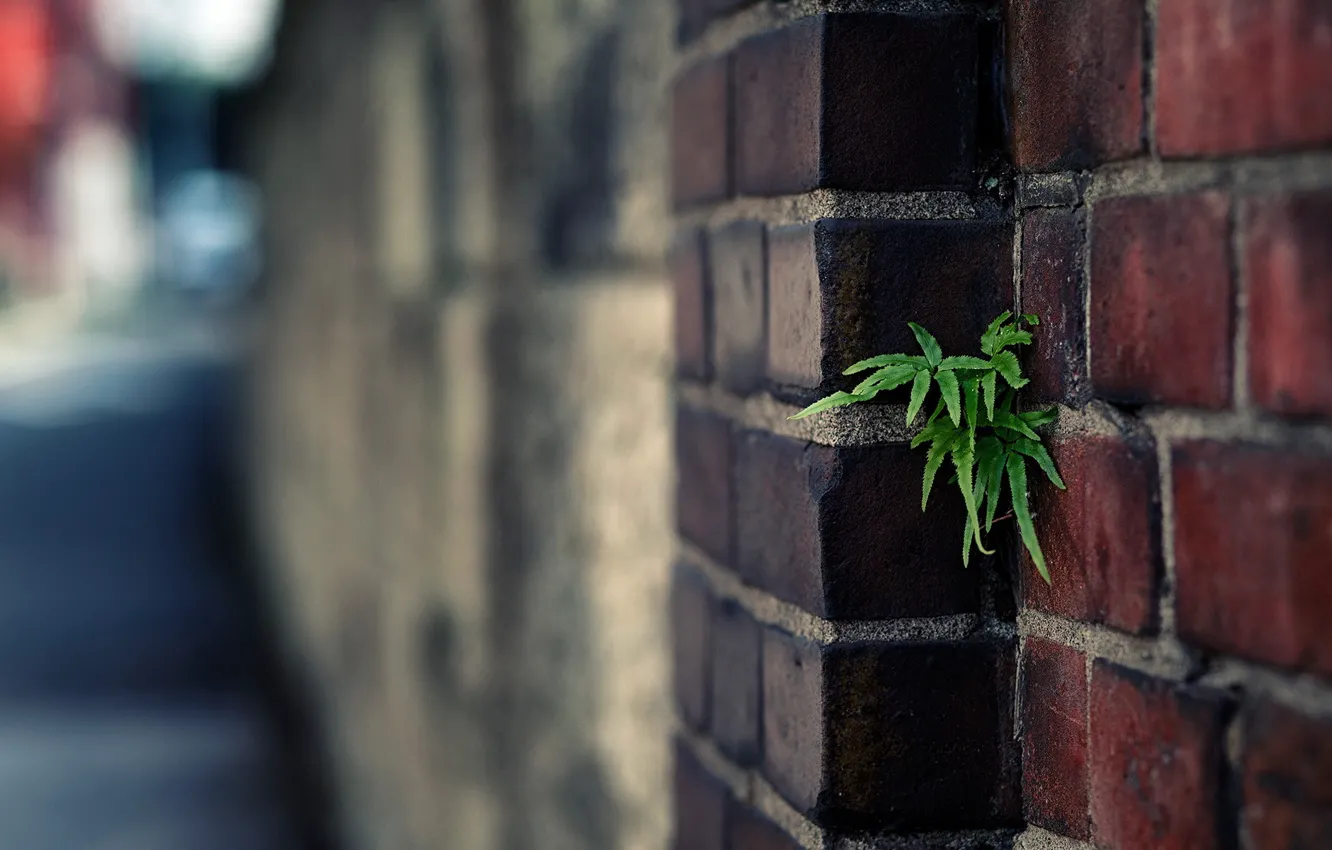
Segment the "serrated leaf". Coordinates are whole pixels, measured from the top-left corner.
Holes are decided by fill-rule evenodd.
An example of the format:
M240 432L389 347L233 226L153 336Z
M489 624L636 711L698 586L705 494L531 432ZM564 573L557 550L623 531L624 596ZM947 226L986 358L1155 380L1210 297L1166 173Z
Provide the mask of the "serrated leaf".
M856 386L852 393L858 395L862 394L872 389L875 393L891 390L912 380L917 372L916 367L909 365L891 365L880 369Z
M993 340L993 353L997 353L1010 346L1031 344L1033 338L1030 332L1013 327L1005 327Z
M957 434L959 430L946 419L942 419L925 426L912 440L910 445L913 449L924 443L933 441L945 434Z
M799 419L837 407L848 405L865 400L860 396L842 391L838 391L829 396L814 403L798 413L787 418L792 420Z
M971 523L975 529L975 539L978 550L983 554L992 554L994 550L986 550L980 535L978 514L974 490L973 472L974 456L970 450L964 446L955 447L952 452L952 457L957 474L957 482L967 508L967 513Z
M1054 421L1058 418L1058 408L1050 408L1045 410L1026 411L1018 415L1032 428L1039 427Z
M938 470L948 455L955 437L951 436L945 436L935 440L927 454L927 460L925 468L922 489L921 510L925 512L930 492Z
M965 517L962 556L962 561L964 568L969 568L969 560L970 554L973 544L973 528L969 517Z
M991 363L994 368L1005 380L1007 384L1015 389L1023 386L1029 381L1022 376L1020 364L1016 355L1010 351L998 351L991 357Z
M987 481L986 485L988 502L987 503L985 528L986 534L991 530L998 505L1002 497L1004 474L1007 455L1001 446L992 456L984 471Z
M971 356L951 356L943 359L937 366L939 372L960 369L971 369L989 371L993 368L989 361Z
M930 367L938 366L942 359L942 351L937 341L925 328L913 322L908 323L922 349Z
M974 378L963 382L962 387L965 412L969 435L970 447L974 453L976 447L976 429L978 425L979 391L979 379Z
M1007 456L1006 466L1014 512L1023 542L1029 552L1038 571L1047 584L1051 583L1049 572L1035 531L1029 506L1025 464L1022 456L1014 453Z
M1033 431L1018 417L1009 413L1000 412L995 419L994 423L997 427L1009 429L1016 432L1024 437L1039 442L1040 437Z
M1032 326L1039 326L1040 322L1039 317L1035 314L1023 314L1022 319Z
M938 401L934 410L926 422L927 427L935 422L945 410L946 406L942 397Z
M858 362L847 368L842 374L851 375L871 369L877 369L888 366L899 365L910 365L924 367L929 365L926 359L918 355L891 354L872 357Z
M1047 477L1058 489L1063 490L1067 489L1065 483L1059 475L1054 463L1045 447L1039 442L1028 439L1016 441L1012 446L1013 450L1017 451L1035 460Z
M961 409L958 378L951 372L940 372L934 377L940 389L941 395L947 407L949 415L954 425L961 425Z
M983 334L981 340L981 349L984 354L990 355L995 352L995 341L1000 332L1001 326L1011 317L1012 313L1007 310L994 319Z
M913 382L909 404L906 417L906 424L910 426L924 402L932 381L929 371L923 370L917 373Z
M993 420L995 413L995 401L997 373L992 371L983 376L982 385L988 420Z
M1008 414L1012 412L1016 396L1016 390L1005 386L998 407L999 414Z

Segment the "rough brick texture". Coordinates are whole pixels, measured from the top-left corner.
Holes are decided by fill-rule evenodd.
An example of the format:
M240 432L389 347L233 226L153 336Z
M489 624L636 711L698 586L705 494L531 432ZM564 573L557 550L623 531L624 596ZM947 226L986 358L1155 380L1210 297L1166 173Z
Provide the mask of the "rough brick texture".
M714 232L709 239L709 253L715 309L714 354L717 375L725 387L744 394L757 389L763 384L766 352L766 237L764 225L753 221L738 221Z
M726 562L731 556L732 497L731 480L731 425L726 419L711 413L681 407L677 414L676 429L677 494L676 504L677 522L682 535L716 560Z
M1229 255L1228 199L1218 193L1200 195L1115 198L1098 203L1093 210L1090 340L1093 386L1098 397L1129 403L1162 403L1206 407L1226 407L1231 401L1233 297Z
M1327 566L1327 553L1332 545L1332 457L1304 452L1200 441L1180 444L1173 453L1178 628L1182 637L1201 646L1288 667L1332 674L1332 573Z
M697 730L705 729L709 722L712 686L714 601L703 578L690 568L678 565L674 571L670 602L673 657L673 673L677 706L685 723Z
M972 17L921 18L889 14L829 14L806 18L779 31L759 35L741 44L735 52L736 114L736 183L739 194L778 195L825 187L863 190L890 190L955 187L969 183L975 155L977 23Z
M1090 706L1091 775L1090 790L1093 840L1098 846L1113 850L1132 850L1149 847L1159 850L1215 850L1226 846L1226 838L1220 831L1223 787L1222 736L1227 713L1226 701L1216 693L1160 680L1098 660L1093 669Z
M728 197L731 191L731 80L729 59L723 57L705 61L684 71L675 83L672 101L673 107L671 129L671 182L675 204L680 207L717 201Z
M958 541L963 523L961 500L952 488L939 488L931 501L931 522L921 523L919 489L925 459L902 444L871 448L821 446L752 430L741 435L736 450L736 565L746 580L810 611L831 618L915 617L974 611L978 604L976 572L961 569Z
M727 828L728 850L800 850L800 845L773 823L745 806L733 801L728 816Z
M1090 398L1090 383L1088 379L1084 300L1085 284L1083 266L1085 235L1084 214L1070 210L1038 209L1029 212L1023 217L1021 255L1023 312L1037 314L1041 323L1035 331L1033 345L1025 351L1026 371L1031 381L1023 396L1030 402L1058 402L1078 407Z
M1028 822L1071 838L1086 839L1089 833L1088 796L1088 688L1085 656L1076 650L1036 638L1028 638L1024 647L1021 682L1024 814Z
M1142 68L1144 20L1144 0L1066 0L1052 4L1043 0L1007 0L1005 7L1012 147L1016 164L1025 170L1075 169L1130 156L1143 149Z
M683 378L704 381L711 377L711 347L712 309L707 271L706 244L701 231L691 230L680 235L672 245L668 257L674 295L674 334L677 375Z
M1216 155L1287 149L1332 143L1332 100L1327 97L1328 80L1332 79L1332 50L1328 47L1332 24L1332 7L1323 0L1160 0L1156 32L1157 83L1156 92L1157 138L1162 156Z
M724 850L726 809L728 798L728 791L722 782L707 771L684 743L676 743L674 788L675 798L675 850Z
M1011 693L1012 670L999 646L981 643L856 643L821 647L769 629L764 644L764 771L781 794L817 822L848 829L886 827L896 830L975 827L1011 822L1016 815L999 792L1009 763L1004 751L1013 731L1002 722Z
M722 750L739 764L751 764L757 760L760 746L761 706L761 630L759 624L732 600L725 600L715 607L715 620L711 631L714 644L711 693L713 707L711 721L712 737Z
M1244 799L1243 822L1252 850L1284 850L1332 846L1332 722L1326 719L1316 719L1271 702L1260 702L1246 710L1244 720L1243 793Z
M1332 191L1257 199L1245 205L1243 219L1245 269L1249 288L1249 337L1248 352L1250 387L1254 401L1272 411L1285 414L1332 416L1332 241L1327 235L1332 218Z

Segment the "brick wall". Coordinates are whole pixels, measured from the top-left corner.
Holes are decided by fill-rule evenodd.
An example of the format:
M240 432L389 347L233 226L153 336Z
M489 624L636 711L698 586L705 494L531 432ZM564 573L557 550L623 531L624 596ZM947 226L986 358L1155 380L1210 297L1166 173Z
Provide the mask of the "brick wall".
M1332 847L1332 578L1326 554L1332 529L1332 13L1320 0L1066 0L759 3L681 0L677 74L671 99L676 238L668 256L676 291L678 538L671 611L675 635L677 847L683 850L821 847L1238 848ZM906 448L901 399L791 423L786 416L841 383L840 369L863 356L913 348L906 320L926 324L949 351L971 353L988 318L1015 305L1041 316L1024 403L1060 405L1047 439L1070 489L1033 488L1036 522L1054 581L1046 587L1010 540L995 558L961 569L961 504L938 502L922 517L917 495L923 459Z

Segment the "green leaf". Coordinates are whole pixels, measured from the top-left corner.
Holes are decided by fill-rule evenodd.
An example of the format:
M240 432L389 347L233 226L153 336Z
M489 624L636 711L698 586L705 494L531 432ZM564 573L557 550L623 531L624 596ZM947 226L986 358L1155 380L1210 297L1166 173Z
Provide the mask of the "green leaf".
M1033 342L1030 332L1013 327L1005 327L993 341L993 354L1013 345L1025 345Z
M997 448L989 454L979 474L983 475L986 479L987 499L985 530L987 534L992 527L997 508L1001 500L1003 488L1003 476L1007 454L996 439Z
M935 440L928 453L922 488L921 510L925 512L929 495L938 470L947 457L956 437L949 435Z
M1040 438L1036 433L1029 428L1025 422L1018 417L1011 414L1000 412L993 421L997 427L1010 429L1031 440L1039 442Z
M995 341L999 334L1001 328L1004 324L1012 315L1010 311L1005 311L993 320L982 336L981 341L981 349L984 354L991 355L996 352Z
M980 535L978 514L974 491L973 476L974 454L964 446L960 447L955 446L951 453L957 473L957 483L965 502L969 519L975 530L975 540L979 551L983 554L992 554L994 550L986 550Z
M862 396L839 391L823 399L817 401L795 415L788 417L788 419L799 419L837 407L848 405L865 400Z
M1014 512L1023 542L1029 552L1038 571L1047 584L1051 583L1049 572L1034 527L1028 501L1025 461L1019 454L1008 454L1006 465Z
M907 426L911 424L924 402L931 384L931 376L928 371L922 370L917 373L914 379L906 419Z
M942 397L938 401L934 410L926 422L927 427L935 422L944 411L947 408Z
M942 359L942 351L937 341L926 329L913 322L908 323L922 349L931 368L938 366Z
M877 369L888 366L899 365L911 365L923 368L929 365L926 359L918 355L890 354L873 357L860 361L849 367L842 374L851 375L871 369Z
M1058 416L1058 408L1051 408L1044 410L1029 411L1018 414L1030 427L1034 428L1042 426L1056 420Z
M1059 475L1053 461L1045 447L1041 443L1028 439L1016 441L1011 448L1016 451L1034 459L1052 483L1061 490L1067 489L1065 483Z
M997 373L992 371L984 376L982 380L982 386L988 419L993 420L995 413L995 402Z
M961 425L961 409L959 391L959 383L955 374L951 372L940 372L934 377L940 389L941 395L947 407L949 415L954 425Z
M956 434L960 431L947 419L941 419L929 424L913 438L910 445L913 449L924 443L933 441L945 434Z
M1015 390L1011 388L1005 388L998 406L998 410L1000 414L1007 414L1012 412L1016 396Z
M979 394L978 389L979 379L974 378L966 381L962 385L966 418L969 434L969 443L973 453L976 448L976 430L978 423Z
M1020 364L1016 355L1010 351L997 351L991 359L991 363L996 371L1003 376L1006 382L1015 389L1019 388L1027 384L1028 380L1022 377Z
M1039 317L1035 314L1023 314L1022 319L1031 326L1039 326L1040 322Z
M949 371L959 369L971 369L988 371L993 368L990 362L980 358L969 356L950 356L942 360L938 365L938 371Z
M974 534L978 535L978 531L973 524L971 519L968 515L965 519L963 550L963 568L969 567L969 557L973 542L972 538ZM982 481L978 478L973 488L973 498L979 506L984 494L984 486Z
M892 365L880 369L864 380L853 390L853 394L860 395L872 389L876 393L893 389L912 380L917 372L916 367L909 365Z

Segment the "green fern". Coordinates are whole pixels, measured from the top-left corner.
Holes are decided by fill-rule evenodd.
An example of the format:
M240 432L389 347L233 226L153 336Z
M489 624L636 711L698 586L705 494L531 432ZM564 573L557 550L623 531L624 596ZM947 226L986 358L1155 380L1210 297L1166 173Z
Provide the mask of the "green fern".
M837 407L870 400L880 393L911 385L906 422L913 423L936 387L939 399L920 432L911 441L912 448L929 444L922 488L922 511L927 507L934 480L946 461L952 459L954 478L967 509L962 562L968 565L972 548L989 555L982 536L991 532L1007 480L1011 510L1022 540L1043 579L1049 584L1051 578L1035 532L1029 501L1026 464L1033 462L1059 490L1066 487L1035 429L1054 420L1055 409L1015 412L1016 392L1028 383L1013 347L1032 343L1032 333L1022 326L1037 327L1040 320L1031 313L1015 318L1007 311L996 318L981 337L982 358L965 355L944 357L939 343L923 326L908 323L924 355L885 354L858 362L845 371L846 376L874 370L850 392L837 392L811 405L791 418L798 419Z

